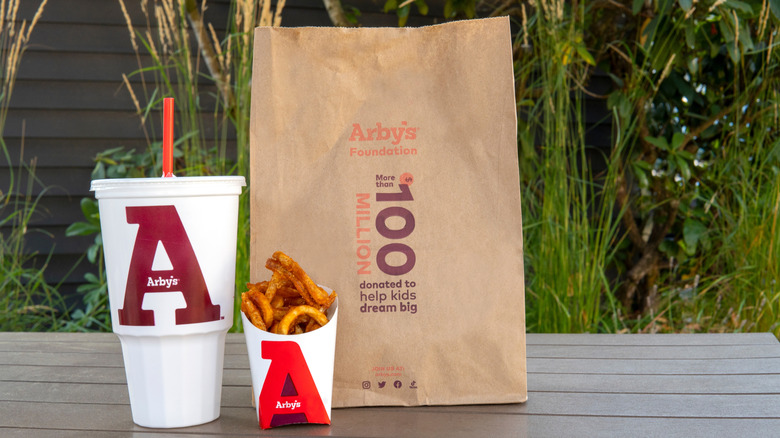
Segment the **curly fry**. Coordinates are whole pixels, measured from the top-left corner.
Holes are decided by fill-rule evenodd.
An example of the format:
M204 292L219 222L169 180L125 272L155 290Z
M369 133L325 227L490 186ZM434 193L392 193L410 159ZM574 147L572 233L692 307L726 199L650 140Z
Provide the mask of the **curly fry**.
M291 285L287 286L281 287L276 291L276 296L280 296L286 298L299 297L300 295L298 291L292 286L292 283L288 283Z
M310 305L316 305L316 303L310 296L303 283L289 271L280 264L279 261L271 258L266 261L266 268L279 273L292 282L299 295Z
M272 300L277 292L278 289L288 283L288 282L282 273L275 270L272 275L271 279L268 283L268 286L265 292L266 297L270 300Z
M281 295L277 295L272 299L270 300L271 306L275 309L277 309L281 307L284 307L284 297L280 296Z
M252 324L263 330L278 334L303 333L315 330L329 322L325 313L335 300L337 295L333 292L329 294L315 283L295 261L281 251L277 251L266 262L266 268L272 271L271 280L245 284L248 290L242 294L241 310L245 313Z
M278 251L274 253L272 258L278 261L281 265L295 276L298 280L302 282L312 299L318 304L330 306L335 298L335 293L332 298L310 278L297 262L282 252Z
M263 320L266 327L270 326L273 322L273 316L274 312L269 300L264 294L258 291L252 290L245 293L249 298L256 306L262 313ZM243 300L243 293L242 298Z
M242 298L241 309L253 325L262 330L267 331L267 326L264 321L264 319L260 312L253 302L249 297L247 292L242 293Z
M289 312L278 322L277 331L280 334L288 334L291 327L297 319L305 315L309 316L323 327L328 321L327 316L322 312L315 308L307 305L302 306L298 306L291 308Z
M322 326L313 319L310 319L306 325L304 332L308 333L309 332L313 331L321 327Z
M257 291L261 293L265 293L266 289L268 288L269 282L267 281L260 281L262 282L254 283L246 283L246 287L248 291Z
M289 300L287 303L289 306L293 306L308 305L308 303L304 299L300 297L296 297Z
M289 307L277 307L279 308L274 308L274 321L278 322L279 321L286 315L289 310Z

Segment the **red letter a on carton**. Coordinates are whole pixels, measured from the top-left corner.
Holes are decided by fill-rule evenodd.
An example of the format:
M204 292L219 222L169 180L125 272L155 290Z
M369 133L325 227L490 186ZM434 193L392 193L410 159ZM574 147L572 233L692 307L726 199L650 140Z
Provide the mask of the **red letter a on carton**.
M261 341L262 358L272 360L258 400L260 425L264 429L290 424L303 423L330 424L330 420L300 348L297 343L289 341Z
M220 306L212 304L206 284L193 249L174 205L164 206L148 206L126 207L127 223L139 225L129 269L123 308L118 310L119 323L123 325L142 326L154 326L154 310L142 310L143 299L146 293L181 291L186 304L185 308L176 309L176 325L220 320ZM162 242L174 269L166 271L152 271L152 266L158 242ZM163 273L165 278L179 279L175 287L155 281Z

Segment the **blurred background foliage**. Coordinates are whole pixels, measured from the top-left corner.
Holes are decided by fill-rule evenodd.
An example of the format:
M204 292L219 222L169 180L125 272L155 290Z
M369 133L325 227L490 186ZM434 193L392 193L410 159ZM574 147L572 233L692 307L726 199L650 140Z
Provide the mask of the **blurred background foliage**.
M521 171L528 331L540 332L690 332L769 331L780 336L780 241L778 223L780 204L780 84L778 44L780 0L594 0L590 1L534 0L386 0L383 11L396 15L401 27L412 14L432 16L434 22L507 15L511 17L518 114L518 148ZM285 2L232 0L227 31L219 33L202 18L205 3L192 0L162 0L148 4L145 28L134 27L128 18L128 35L140 60L151 54L152 65L140 65L125 77L141 77L143 81L125 81L148 139L147 150L110 149L95 157L94 178L159 175L160 128L150 115L159 111L163 97L177 98L177 167L179 175L238 174L247 176L249 97L252 59L251 32L256 25L281 25ZM29 280L11 286L13 250L12 235L3 235L3 296L26 302L27 312L13 314L14 302L3 302L3 330L110 330L97 210L93 199L82 200L85 220L70 226L70 235L95 235L95 241L86 256L100 274L89 274L80 290L83 299L73 308L64 308L54 285L25 291L22 286L40 284ZM322 0L334 25L360 27L361 11L337 0ZM239 239L237 289L248 281L248 239ZM248 196L241 200L240 236L248 235ZM21 219L25 208L11 205L5 196L3 208L16 211ZM46 267L36 267L25 274L32 275ZM26 229L22 220L15 229Z
M777 42L780 5L777 1L655 1L530 2L520 4L521 29L517 35L518 103L530 109L521 115L521 162L524 170L526 213L526 252L529 262L529 328L544 331L566 330L624 332L761 330L777 333L779 256L777 214L780 203L779 79ZM610 147L600 167L581 150L590 148L583 127L585 98L605 99L610 114L603 122L611 125ZM607 75L612 86L601 95L593 95L588 88L594 75ZM553 127L567 133L551 132L549 118L562 118ZM560 172L538 173L552 165ZM598 273L588 278L587 274L597 264ZM542 119L544 129L533 129Z

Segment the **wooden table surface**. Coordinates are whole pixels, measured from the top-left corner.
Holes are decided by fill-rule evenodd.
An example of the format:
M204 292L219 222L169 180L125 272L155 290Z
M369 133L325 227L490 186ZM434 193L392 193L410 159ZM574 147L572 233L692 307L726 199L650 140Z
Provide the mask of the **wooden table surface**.
M114 334L0 333L0 437L123 437L305 436L422 437L573 436L582 437L605 436L780 436L780 344L772 334L608 335L529 334L527 338L529 399L525 404L333 409L331 426L299 425L260 431L251 401L249 365L242 334L229 334L226 349L221 418L205 425L179 429L145 429L132 422L119 341Z

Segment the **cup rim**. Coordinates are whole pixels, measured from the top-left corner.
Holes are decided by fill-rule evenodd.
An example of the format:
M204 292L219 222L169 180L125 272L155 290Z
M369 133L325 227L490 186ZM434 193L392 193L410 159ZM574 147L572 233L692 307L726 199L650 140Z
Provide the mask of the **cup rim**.
M153 185L157 186L164 185L172 185L200 183L204 184L223 183L234 184L238 183L242 186L246 186L246 180L244 176L228 175L224 176L194 176L174 177L164 178L160 177L138 178L112 178L92 180L90 191L118 188L125 188L136 185L142 186Z

